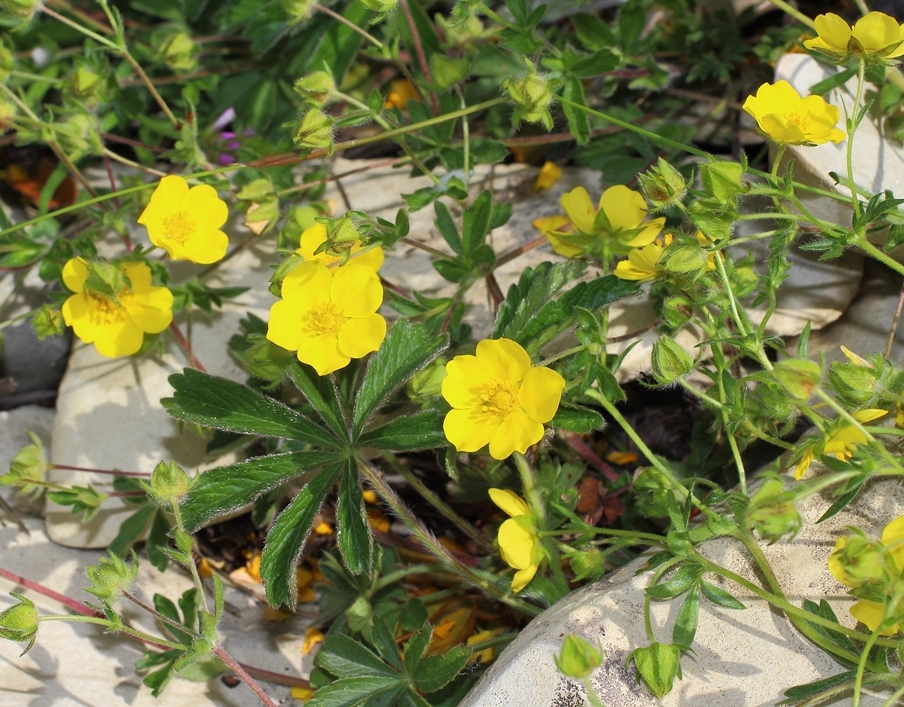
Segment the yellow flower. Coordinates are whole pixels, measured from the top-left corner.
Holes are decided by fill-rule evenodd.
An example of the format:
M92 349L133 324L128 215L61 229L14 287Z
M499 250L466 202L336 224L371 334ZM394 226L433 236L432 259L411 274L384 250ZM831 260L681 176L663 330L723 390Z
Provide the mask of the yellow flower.
M492 340L478 342L475 355L459 355L446 364L446 376L442 382L441 394L453 408L444 419L444 433L459 452L475 452L489 443L489 455L498 460L506 459L515 451L524 452L544 437L543 425L553 418L558 408L565 381L560 374L547 367L532 366L528 354L518 343L508 339Z
M881 544L888 552L899 577L904 569L904 516L899 516L887 524L882 531ZM834 549L828 559L828 567L831 573L840 583L852 588L860 586L863 582L852 576L843 563L844 551L849 541L846 536L840 536L836 542ZM885 608L881 603L860 599L850 609L850 613L859 621L864 624L873 632L884 618ZM881 632L881 635L892 635L900 629L896 625ZM869 571L868 566L865 571Z
M571 225L571 221L566 215L557 215L555 216L535 219L531 224L547 237L555 252L565 257L577 257L584 253L587 245L592 244L592 240L584 238L585 244L578 244L583 239L579 236L575 237L574 230Z
M317 223L304 230L300 238L300 247L295 251L307 261L316 261L328 267L343 260L340 256L333 255L326 251L316 253L317 249L327 240L327 230L325 224ZM367 268L375 273L378 272L384 261L384 254L382 248L376 247L349 261L350 262ZM349 249L350 254L354 255L363 249L364 245L357 239L351 245Z
M409 100L419 100L421 97L417 89L411 82L406 79L396 79L391 82L390 87L390 92L385 100L384 107L387 108L397 107L402 110L406 109Z
M145 263L121 263L119 268L131 284L116 292L115 299L85 288L89 273L87 263L80 257L68 261L62 270L63 282L74 293L63 303L62 312L65 323L73 328L76 336L86 344L93 343L100 354L109 357L129 356L138 352L143 345L145 333L156 334L166 329L172 320L173 295L166 287L153 287L150 268Z
M643 281L659 277L663 272L657 268L657 263L665 249L665 244L657 239L657 241L641 248L631 250L628 254L628 259L618 263L614 271L614 275L622 280Z
M646 221L648 207L642 195L622 185L615 185L605 190L600 199L598 207L594 207L586 188L578 187L562 196L559 202L575 228L583 234L597 236L610 240L614 246L637 248L651 244L659 234L665 223L666 218L662 217Z
M537 176L533 188L535 192L549 189L558 182L562 175L562 168L558 165L550 161L546 161Z
M223 258L228 247L228 237L220 229L228 217L228 210L224 201L219 198L215 189L208 185L200 185L190 188L185 180L178 176L165 176L159 183L138 222L147 227L150 240L156 246L163 248L173 260L183 259L202 264L210 264Z
M833 13L818 15L814 22L818 37L804 42L807 48L823 52L838 58L847 58L853 54L863 54L872 59L889 59L904 56L904 25L899 25L895 19L883 13L874 11L867 14L852 27L841 17Z
M306 261L290 272L282 282L282 299L271 307L267 339L286 349L296 351L299 360L312 366L319 375L326 375L346 366L352 358L360 358L378 349L386 335L386 322L377 312L383 300L383 289L376 274L367 268L353 263L332 270L315 261Z
M742 108L755 119L760 129L766 136L779 143L794 145L814 145L829 142L838 143L845 139L846 135L843 131L835 127L840 117L839 110L819 96L811 95L804 98L786 81L782 80L774 84L764 84L759 87L755 96L748 96Z
M796 480L800 480L806 472L814 459L814 454L812 448L806 450L795 469L794 475Z
M846 425L833 432L826 441L823 447L823 454L833 454L838 460L843 461L853 456L856 447L867 443L867 438L858 428L852 425ZM870 422L887 414L885 409L866 409L861 411L853 413L852 417L860 423Z
M490 488L489 494L493 503L511 517L499 527L498 540L501 558L510 566L518 570L513 578L511 586L513 593L518 593L528 585L535 575L543 557L543 553L530 510L526 502L509 490Z

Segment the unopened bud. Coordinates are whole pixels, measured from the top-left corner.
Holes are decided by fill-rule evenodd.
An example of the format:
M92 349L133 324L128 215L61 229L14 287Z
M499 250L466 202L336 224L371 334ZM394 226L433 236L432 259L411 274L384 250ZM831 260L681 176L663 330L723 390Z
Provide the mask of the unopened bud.
M298 23L308 19L312 12L312 6L315 4L313 0L278 0L283 9L289 16L292 24Z
M45 479L46 473L50 468L42 442L36 435L29 431L33 444L25 446L11 459L8 473L0 477L0 486L19 486L19 494L34 497L40 495L44 487L42 483Z
M390 12L395 9L398 3L398 0L361 0L362 4L368 8L383 15Z
M741 182L744 171L743 166L736 162L728 161L701 162L700 167L701 180L705 191L712 195L719 203L724 204L733 203L738 195L746 191L747 187Z
M446 375L445 367L447 360L441 357L413 375L407 386L406 393L413 402L427 403L441 396L442 381Z
M589 676L603 663L603 651L586 640L574 634L568 634L565 638L560 652L554 659L559 671L567 677L582 679Z
M24 22L29 21L40 6L40 0L0 0L0 8L14 17Z
M11 595L19 602L0 613L0 638L26 644L21 656L27 653L34 644L39 623L39 618L34 604L24 596L11 591Z
M682 201L687 191L687 187L684 176L668 162L660 157L657 166L653 167L646 172L637 175L640 188L645 197L654 207L654 211L662 209Z
M303 118L294 138L295 143L301 150L327 149L331 156L333 149L333 130L334 120L320 110L314 109L307 112Z
M201 51L201 47L187 34L181 30L168 36L159 46L158 51L164 62L173 72L184 73L193 73L197 67L197 58Z
M321 108L328 103L332 94L335 90L335 83L332 74L326 71L315 71L296 81L293 88L312 108Z
M87 577L93 586L85 588L85 591L97 597L107 606L111 606L119 599L123 592L129 591L137 575L138 569L137 561L133 564L128 564L111 552L109 555L99 558L98 564L90 566L86 569Z
M773 369L773 375L796 401L807 401L820 382L822 372L820 366L812 361L801 359L788 359L777 362Z
M790 494L786 493L782 480L775 477L766 479L751 499L746 512L746 521L749 528L756 530L760 537L772 544L783 538L793 539L802 527L802 519Z
M360 240L360 234L351 218L346 217L334 220L327 226L328 241L332 242L341 243L354 242Z
M61 311L46 304L40 307L33 317L31 321L39 340L43 340L50 336L57 336L62 335L65 331L65 325Z
M160 505L168 507L178 504L188 491L191 484L191 479L183 469L173 462L160 462L152 473L150 481L141 484L152 500Z
M658 383L665 385L673 383L679 378L685 375L693 369L694 363L690 355L678 344L672 339L667 336L662 336L653 346L651 357L652 369L652 374Z
M595 581L601 578L606 572L606 555L601 551L595 548L583 551L578 551L568 555L568 560L571 568L575 575L575 580L586 580Z
M662 644L654 641L649 647L635 649L628 657L628 661L633 660L638 675L646 686L655 697L662 697L671 691L675 679L680 673L680 659L683 648L674 644Z
M660 262L661 266L666 272L676 275L694 278L703 274L708 270L707 254L696 240L683 238L672 242L664 252Z
M522 120L532 123L542 123L547 130L551 130L553 126L552 116L549 109L553 99L553 93L547 78L536 73L534 65L525 59L528 69L527 73L519 77L506 79L502 84L502 88L507 92L516 105L513 120L516 129Z

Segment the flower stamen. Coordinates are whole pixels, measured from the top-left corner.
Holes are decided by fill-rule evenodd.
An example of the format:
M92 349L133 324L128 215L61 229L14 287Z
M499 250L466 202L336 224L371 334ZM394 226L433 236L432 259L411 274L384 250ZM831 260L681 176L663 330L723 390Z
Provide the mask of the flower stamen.
M181 211L166 216L163 220L163 226L166 237L181 245L190 237L194 234L197 229L196 223L188 217L185 211Z

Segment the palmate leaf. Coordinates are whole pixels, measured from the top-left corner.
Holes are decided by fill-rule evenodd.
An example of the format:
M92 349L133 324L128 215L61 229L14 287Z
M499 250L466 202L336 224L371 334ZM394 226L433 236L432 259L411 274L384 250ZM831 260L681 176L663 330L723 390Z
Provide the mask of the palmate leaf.
M244 462L212 469L199 475L181 504L180 509L187 532L193 533L213 520L225 514L250 505L258 498L275 487L303 474L310 473L325 465L338 462L339 457L331 452L301 451L252 458Z
M356 401L353 418L353 437L358 438L368 419L384 402L391 393L404 383L416 372L436 357L448 344L448 336L435 336L430 333L426 326L405 321L399 321L394 324L380 348L373 356L368 365Z
M332 376L319 376L310 366L294 361L287 371L292 381L333 432L341 439L347 439L349 432L338 391Z
M339 450L345 445L333 436L294 410L243 385L191 369L186 369L183 373L170 376L169 381L175 391L172 398L165 398L160 402L172 416L186 421L233 432L263 436L294 439Z
M265 585L267 599L271 606L278 606L284 603L294 608L297 601L296 565L314 521L341 468L341 464L335 464L323 470L308 483L276 520L267 538L261 560L260 573Z

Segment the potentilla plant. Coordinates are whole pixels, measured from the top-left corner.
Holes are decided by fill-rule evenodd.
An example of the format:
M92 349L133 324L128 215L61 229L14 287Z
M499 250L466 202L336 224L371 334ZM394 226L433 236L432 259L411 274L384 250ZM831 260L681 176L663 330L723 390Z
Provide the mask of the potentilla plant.
M832 259L854 247L898 273L904 268L887 254L904 240L898 198L867 194L853 182L853 143L870 106L863 87L872 81L892 107L904 27L879 12L851 24L832 13L810 19L774 0L818 36L769 37L783 47L799 44L843 68L815 95L803 96L787 82L761 83L742 105L775 150L771 171L706 154L657 117L644 126L623 92L663 90L670 76L654 57L678 43L695 57L687 81L737 70L694 44L725 48L724 38L674 29L700 24L698 9L669 4L672 22L648 27L649 2L631 0L611 16L579 15L572 24L541 25L546 7L466 1L433 18L415 0L349 2L330 7L310 2L225 3L214 13L136 3L123 12L101 0L88 11L63 4L0 0L13 33L0 44L0 124L13 140L42 145L58 160L37 189L8 170L19 194L34 196L35 217L0 225L0 267L33 268L48 285L50 302L30 315L42 337L67 328L105 357L137 356L176 345L186 360L162 405L175 419L217 432L214 444L249 449L246 459L193 475L164 459L153 471L109 474L135 508L104 557L86 573L97 607L70 601L74 615L46 615L23 593L0 616L0 637L32 647L45 620L84 620L141 641L149 648L137 666L155 696L175 673L205 679L230 669L270 705L259 672L237 663L222 647L223 587L193 536L222 517L247 509L267 538L249 565L273 607L292 609L311 599L314 580L329 586L306 647L322 642L310 679L294 678L295 695L313 705L370 704L455 705L524 620L644 549L648 554L647 644L634 646L628 659L645 689L659 698L677 687L686 654L693 650L701 601L740 611L737 586L771 603L795 628L846 668L831 680L789 688L787 704L813 704L847 689L857 704L864 687L904 693L891 657L902 622L901 518L890 521L878 541L858 528L839 538L826 567L859 600L850 610L859 628L845 628L826 602L787 600L758 543L781 543L801 531L800 499L830 488L837 496L826 517L843 509L873 477L904 475L895 441L904 427L904 373L890 361L894 325L884 352L844 352L847 360L829 365L808 354L809 326L794 351L768 331L794 243ZM610 305L642 293L656 304L648 385L686 391L724 442L734 477L728 490L654 451L623 412L622 363L613 346L645 333L611 336ZM475 168L551 141L573 143L575 160L603 168L605 183L577 185L560 197L561 212L533 222L540 236L509 251L497 252L491 235L519 208L472 184ZM207 374L181 327L243 291L206 286L204 277L252 242L283 256L266 287L273 297L267 322L249 315L229 347L250 377L243 383ZM335 154L381 142L394 145L390 163L431 183L405 193L394 221L324 202ZM38 440L18 454L0 483L65 504L89 521L110 494L46 480L50 464ZM846 144L848 196L806 187L781 170L786 151L827 143ZM401 243L428 252L452 296L429 296L380 275L386 252ZM196 585L176 601L157 595L151 608L130 591L139 569L133 546L145 536L148 561L187 570ZM565 676L584 682L595 705L591 676L608 658L602 648L569 635L556 661ZM717 536L742 542L764 582L758 585L708 559L699 546ZM599 459L591 437L607 423L630 441L640 468L621 475ZM485 282L495 318L488 335L473 336L464 295ZM790 452L752 485L742 451L757 440ZM812 214L799 196L805 190L851 203L851 223L831 223ZM550 260L524 269L506 294L495 270L540 246L549 248ZM636 523L606 520L583 507L603 483ZM651 601L681 602L671 637L656 636L649 615ZM156 615L160 637L129 627L117 606L126 600ZM409 213L430 207L443 250L409 232ZM45 36L79 56L72 71L56 57L37 61ZM854 76L854 97L840 107L822 96ZM223 231L230 214L241 216L251 235L237 243ZM757 270L742 245L766 239L770 256ZM549 189L563 171L548 161L534 188ZM769 197L771 209L741 215L743 198ZM674 341L685 326L702 334L694 352ZM739 239L734 230L741 221L778 223ZM108 187L86 177L86 165L104 165ZM204 266L180 282L170 262ZM868 239L884 226L891 230L884 250ZM792 431L802 418L814 429L798 441ZM485 518L468 518L466 504L484 504ZM396 539L388 513L406 528L407 538ZM767 58L775 47L764 40L755 49ZM208 157L227 138L230 154ZM449 610L452 594L470 609ZM129 172L119 185L113 161ZM328 549L309 553L315 535Z

